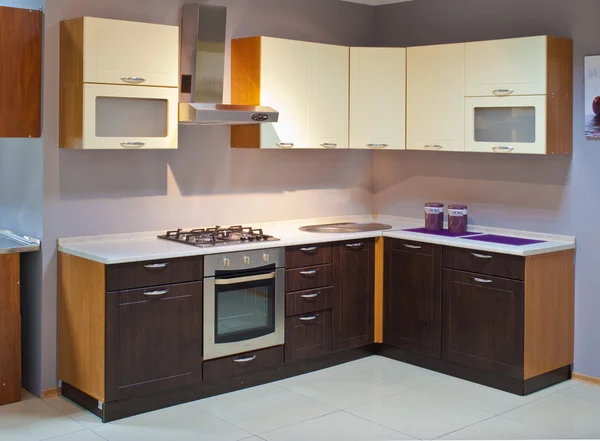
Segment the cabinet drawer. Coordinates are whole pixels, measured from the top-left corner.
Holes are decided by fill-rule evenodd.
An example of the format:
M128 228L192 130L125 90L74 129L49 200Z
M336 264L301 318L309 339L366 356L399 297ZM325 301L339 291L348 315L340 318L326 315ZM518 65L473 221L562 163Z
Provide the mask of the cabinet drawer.
M332 334L332 314L330 310L311 313L286 318L285 362L290 362L314 357L326 354L331 352Z
M516 256L473 250L444 247L443 256L443 267L465 271L519 280L524 280L524 257Z
M274 367L282 364L284 355L283 346L278 346L262 350L245 353L214 360L206 361L203 364L203 375L204 381L218 380L230 378L262 371L267 368Z
M308 266L332 263L332 244L317 244L315 245L306 245L290 248L286 248L286 268L298 268Z
M202 280L203 274L203 256L195 256L178 259L171 259L111 265L106 266L106 291L112 291L145 287L181 283Z
M421 254L432 255L434 245L427 243L417 242L408 240L400 239L386 239L386 246L389 246L393 250L415 253Z
M327 265L322 265L307 267L299 269L294 269L286 270L286 292L291 292L296 291L307 290L315 288L324 287L332 285L332 264L325 264Z
M287 293L286 296L286 316L291 316L323 310L330 309L332 308L332 298L333 290L332 286L327 288L319 288L311 290Z

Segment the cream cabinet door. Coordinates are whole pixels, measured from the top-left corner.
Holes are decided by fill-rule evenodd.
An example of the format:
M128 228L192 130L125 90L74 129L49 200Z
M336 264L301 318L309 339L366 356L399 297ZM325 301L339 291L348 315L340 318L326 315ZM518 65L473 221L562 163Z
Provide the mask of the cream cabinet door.
M464 88L464 44L452 44L435 46L413 47L407 49L407 149L416 150L465 151L464 131L464 103L465 99Z
M466 43L466 96L496 96L519 95L543 95L547 93L547 36L531 37Z
M277 123L265 123L260 125L261 135L261 148L307 148L307 106L308 64L309 50L311 43L289 40L263 37L261 52L261 102L274 108L279 112L279 118Z
M84 82L91 83L126 84L136 84L148 86L178 87L179 65L179 30L178 26L172 26L98 18L84 17Z
M361 48L355 47L350 49L350 148L357 149L377 149L404 150L406 133L405 127L406 111L406 48Z
M178 145L178 89L161 87L134 87L122 85L84 84L83 89L83 149L176 149Z
M307 97L307 148L348 148L349 98L349 47L313 43L309 43Z

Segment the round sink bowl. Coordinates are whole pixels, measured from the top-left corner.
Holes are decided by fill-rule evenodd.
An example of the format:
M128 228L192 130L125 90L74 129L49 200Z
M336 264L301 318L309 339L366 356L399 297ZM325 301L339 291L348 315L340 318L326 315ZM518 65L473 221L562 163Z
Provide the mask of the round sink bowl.
M320 233L354 233L383 230L389 230L393 226L385 224L368 222L346 222L344 223L336 223L306 226L300 227L300 230L305 232Z

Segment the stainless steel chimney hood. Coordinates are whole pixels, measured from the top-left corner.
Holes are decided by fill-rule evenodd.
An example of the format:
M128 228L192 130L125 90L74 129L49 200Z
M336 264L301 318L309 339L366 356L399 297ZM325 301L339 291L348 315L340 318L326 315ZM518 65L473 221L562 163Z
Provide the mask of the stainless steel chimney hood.
M278 121L278 112L270 107L223 104L223 95L227 7L193 3L184 5L182 9L181 44L181 80L179 112L179 124L208 125L223 125L254 124Z

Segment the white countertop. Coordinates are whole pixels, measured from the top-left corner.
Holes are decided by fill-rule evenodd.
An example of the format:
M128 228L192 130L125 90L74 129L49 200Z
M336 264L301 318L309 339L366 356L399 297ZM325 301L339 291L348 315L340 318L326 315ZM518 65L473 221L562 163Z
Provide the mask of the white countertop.
M0 254L7 254L31 252L40 250L41 242L37 239L26 236L21 236L9 230L0 229Z
M532 239L547 240L545 243L523 246L513 246L402 231L404 229L423 226L423 220L388 216L375 216L367 215L274 222L252 225L258 228L263 228L266 233L278 237L280 241L250 243L241 245L221 246L202 248L156 238L158 234L164 234L164 231L69 238L58 239L59 251L106 264L113 264L202 255L320 243L352 240L384 236L477 250L523 256L539 254L575 248L575 237L561 236L476 226L469 226L470 231L507 235ZM311 233L299 231L300 226L339 222L364 222L373 221L392 225L392 230L366 232L346 234L334 233Z

